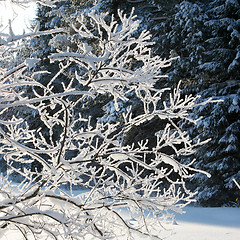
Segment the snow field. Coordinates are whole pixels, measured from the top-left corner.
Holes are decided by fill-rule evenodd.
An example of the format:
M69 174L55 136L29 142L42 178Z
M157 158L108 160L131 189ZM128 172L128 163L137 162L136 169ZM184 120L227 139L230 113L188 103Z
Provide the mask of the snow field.
M176 214L176 220L177 224L171 227L172 229L172 235L167 239L172 240L236 240L240 239L240 208L212 208L190 207L185 208L186 213L181 215Z
M161 236L163 239L170 240L236 240L240 239L240 208L212 208L190 207L185 208L185 214L176 214L176 224L163 224L164 229ZM10 230L0 234L0 240L24 240L20 235L16 235L17 231L15 230ZM140 239L138 235L134 235L136 240ZM123 235L121 240L126 240Z

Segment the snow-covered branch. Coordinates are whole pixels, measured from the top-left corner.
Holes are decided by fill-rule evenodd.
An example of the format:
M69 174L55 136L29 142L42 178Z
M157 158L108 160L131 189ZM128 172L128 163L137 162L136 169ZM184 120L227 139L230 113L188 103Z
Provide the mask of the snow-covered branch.
M234 179L233 180L234 182L239 189L240 189L240 186L238 182Z
M0 177L0 231L10 224L26 238L32 236L36 238L38 233L41 238L70 239L117 239L121 237L133 239L140 235L160 239L161 221L171 211L179 211L187 204L194 201L194 194L186 188L185 181L197 172L210 176L206 172L192 168L192 164L184 165L179 160L182 156L194 153L194 147L203 143L190 140L188 134L177 125L180 120L191 121L188 114L196 105L197 97L181 95L180 83L176 89L156 89L155 84L162 76L162 68L169 66L171 61L152 56L149 32L144 31L137 37L133 36L139 24L132 11L129 17L118 10L119 23L112 18L107 20L107 14L97 14L93 11L88 14L88 23L85 24L84 14L71 21L72 27L79 40L74 48L58 49L46 58L59 67L59 71L54 71L47 75L47 82L41 83L43 77L36 80L36 76L45 76L33 68L39 59L27 59L21 64L9 70L2 69L0 87L0 153L7 166L6 175ZM116 112L120 109L119 102L130 103L129 99L133 96L141 102L141 113L133 114L133 106L128 106L122 113L121 121L114 123L99 121L91 117L84 107L91 101L95 101L100 94L111 95ZM164 123L147 139L127 143L123 140L132 129L150 123L155 118ZM63 29L27 34L31 38L40 35L56 33ZM64 75L72 65L76 74L70 74L70 79ZM18 38L15 36L5 36L10 42Z
M31 37L41 36L46 35L59 33L64 31L64 29L60 28L59 29L55 29L43 31L39 31L33 32L28 33L19 35L13 35L15 34L11 31L9 34L4 33L0 33L0 46L3 45L9 46L10 45L14 42L16 42L16 41Z

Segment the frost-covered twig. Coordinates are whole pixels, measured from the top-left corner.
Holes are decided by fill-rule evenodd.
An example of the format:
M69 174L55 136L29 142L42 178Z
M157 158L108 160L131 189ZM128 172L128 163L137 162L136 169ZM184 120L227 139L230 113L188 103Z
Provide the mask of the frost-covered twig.
M240 185L238 183L234 178L233 180L234 182L239 189L240 189Z
M43 84L36 80L36 76L45 76L40 72L35 72L34 64L38 63L38 59L27 59L23 63L8 70L1 68L0 93L0 134L1 140L0 153L7 166L6 175L0 177L0 218L1 226L10 225L19 231L25 238L38 235L42 238L47 238L79 240L88 238L101 239L138 238L138 236L147 236L158 239L162 230L160 222L168 215L168 211L181 211L182 207L194 201L194 194L186 188L185 181L197 172L210 176L206 172L192 168L192 163L184 165L178 160L183 156L193 154L195 146L202 144L201 142L193 142L185 131L181 130L177 123L181 120L195 122L188 115L192 108L204 103L195 104L198 97L181 95L180 82L176 89L155 89L155 84L162 76L162 68L170 65L172 60L164 60L157 56L152 56L150 34L146 31L141 32L138 37L133 37L139 25L133 10L129 16L118 10L119 23L105 13L97 14L93 10L87 17L89 23L85 25L86 15L80 15L71 21L71 25L79 39L74 50L70 48L58 49L48 57L52 64L57 64L59 70L47 75L47 81ZM138 99L142 108L138 114L133 114L133 106L124 109L121 121L114 123L93 120L85 109L90 101L95 101L100 94L107 94L113 98L113 106L116 111L121 108L120 101L130 105L130 97ZM149 138L128 143L123 140L134 129L154 120L164 121ZM67 78L61 79L73 65L76 73ZM46 33L36 31L28 37L45 34ZM57 34L56 30L49 30L46 34ZM16 178L20 183L13 183ZM10 40L17 39L15 35ZM7 47L8 42L1 47ZM123 210L127 210L129 217Z
M12 42L16 42L16 41L24 39L29 37L34 38L32 37L47 35L59 33L64 31L64 29L60 28L59 29L55 29L43 31L39 31L27 33L25 34L19 35L3 34L0 33L0 46L3 45L7 45L5 46L11 45Z

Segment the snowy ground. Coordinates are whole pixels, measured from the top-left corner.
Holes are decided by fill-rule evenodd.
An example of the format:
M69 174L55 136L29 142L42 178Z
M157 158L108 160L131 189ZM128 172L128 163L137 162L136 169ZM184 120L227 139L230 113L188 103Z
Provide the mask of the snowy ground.
M186 214L176 215L176 225L165 225L166 230L164 233L163 239L168 240L236 240L240 239L240 208L207 208L185 207ZM5 234L1 234L0 239L3 240L22 240L22 238L18 238L13 232L5 232Z
M173 240L236 240L240 239L240 208L206 208L186 207L185 209L186 213L181 215L176 215L177 224L173 226L168 226L169 232L170 237L166 239Z

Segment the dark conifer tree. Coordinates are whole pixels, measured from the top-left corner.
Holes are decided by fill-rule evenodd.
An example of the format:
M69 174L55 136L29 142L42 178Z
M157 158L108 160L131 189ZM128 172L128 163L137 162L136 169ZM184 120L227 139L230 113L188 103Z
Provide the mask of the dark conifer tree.
M156 54L164 58L180 56L172 62L172 66L163 71L170 77L158 81L159 86L174 86L182 79L183 96L186 92L202 95L202 99L214 97L225 101L203 107L195 111L193 118L203 116L203 120L194 128L183 124L191 133L193 138L207 139L212 138L211 142L197 150L196 155L190 158L197 158L196 165L212 174L212 179L193 179L189 184L199 191L198 200L200 204L209 205L220 205L234 201L236 187L232 181L233 177L240 183L240 160L239 156L240 146L240 121L240 96L239 88L240 72L240 4L238 0L184 1L173 0L169 1L156 0L146 1L129 1L105 0L99 1L100 5L96 5L96 1L71 0L59 2L54 8L40 6L38 10L38 16L36 22L41 30L46 30L53 27L66 29L61 33L37 37L28 43L27 48L33 51L28 55L41 60L36 67L41 73L37 74L36 78L43 83L48 81L59 69L58 64L50 62L46 56L50 53L54 53L56 48L64 50L68 46L69 50L74 50L79 42L84 40L78 38L74 31L70 30L68 26L72 20L71 16L82 11L86 14L92 9L99 11L109 12L109 18L113 13L115 16L118 8L128 14L134 6L136 14L141 21L139 32L146 29L152 33L153 47ZM112 103L108 96L101 95L93 101L88 103L96 106L91 114L95 120L113 121L120 117L126 106L122 105L122 109L118 112L114 110L106 111L102 107L107 104L109 110ZM72 65L56 78L56 88L52 91L58 91L61 86L61 81L67 81L68 77L73 75L75 71L80 71L77 66ZM147 126L142 126L142 132L137 132L143 137L149 130L150 122ZM135 112L140 111L140 106L132 96L132 100L136 107ZM88 108L85 102L85 108L80 109L88 114ZM153 122L155 126L160 123ZM34 120L32 124L38 124ZM127 139L132 136L126 136Z

